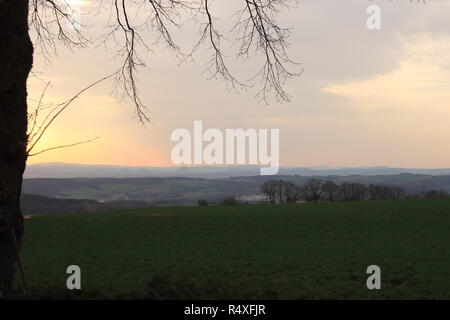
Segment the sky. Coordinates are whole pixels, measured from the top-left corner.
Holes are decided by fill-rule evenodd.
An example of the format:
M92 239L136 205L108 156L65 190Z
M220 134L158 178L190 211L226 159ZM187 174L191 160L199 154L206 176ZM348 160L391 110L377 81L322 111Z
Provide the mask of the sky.
M202 47L194 60L183 63L167 49L156 45L143 56L148 68L138 71L139 86L143 101L151 111L152 122L143 126L137 121L131 104L119 101L112 91L112 82L105 82L81 95L58 119L47 132L35 151L99 137L96 141L70 148L51 151L30 158L28 163L57 162L143 166L172 166L170 154L175 143L170 140L171 133L178 128L192 129L195 120L202 120L205 128L232 129L264 128L280 130L280 163L284 166L315 166L322 165L339 167L384 165L408 168L450 168L450 40L450 0L429 0L427 4L398 0L394 1L336 0L309 0L300 2L297 7L281 14L278 21L285 26L292 27L289 51L290 56L301 63L303 74L287 81L286 88L292 99L287 104L271 100L268 106L258 101L255 88L236 93L228 90L223 82L211 79L205 70L208 59L208 46ZM65 100L84 87L109 74L119 66L121 60L113 57L112 49L92 45L86 49L67 50L62 46L47 64L39 52L35 53L34 76L29 81L29 104L31 109L37 103L46 81L52 82L44 98L47 103L57 103ZM243 79L248 79L258 66L258 57L245 62L234 61L232 42L223 44L229 53L227 57L234 74ZM220 27L227 32L237 1L216 1L212 5ZM198 30L188 25L174 37L188 52L196 38ZM366 11L372 3L381 7L381 30L369 30L365 24L369 16ZM106 19L105 15L83 17L87 34L100 34ZM88 12L90 1L71 1L83 12Z

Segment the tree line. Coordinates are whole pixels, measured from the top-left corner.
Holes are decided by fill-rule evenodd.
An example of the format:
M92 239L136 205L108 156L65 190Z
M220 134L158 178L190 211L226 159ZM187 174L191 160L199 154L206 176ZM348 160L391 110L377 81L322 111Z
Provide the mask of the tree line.
M450 197L447 192L440 190L432 190L414 194L407 194L402 187L391 185L373 184L367 185L354 182L344 182L340 184L329 180L325 181L318 178L311 178L305 182L301 187L290 181L284 180L270 180L266 181L261 185L260 189L267 201L273 204L278 203L293 203L299 201L317 202L322 201L353 201L376 200L396 200L408 198L441 198Z

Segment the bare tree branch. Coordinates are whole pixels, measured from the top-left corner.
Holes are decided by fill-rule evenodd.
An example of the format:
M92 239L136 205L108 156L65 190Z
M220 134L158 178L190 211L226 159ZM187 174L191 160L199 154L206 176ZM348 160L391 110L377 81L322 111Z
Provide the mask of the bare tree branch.
M68 4L66 0L30 0L30 25L35 34L35 46L40 51L47 63L52 55L56 53L58 44L71 48L75 47L84 48L89 42L81 31L81 27L86 27L81 24L81 22L76 19L73 14L76 11Z
M162 44L186 62L204 44L208 44L213 54L206 68L211 74L211 78L222 79L230 89L249 88L255 82L260 86L256 96L261 101L268 102L267 97L272 92L281 101L290 101L290 96L285 90L285 82L290 78L301 73L299 65L288 56L287 51L290 29L281 26L277 18L281 11L292 8L297 4L297 0L242 0L243 8L234 14L239 18L231 30L237 35L235 41L238 45L237 57L247 59L253 54L263 58L262 64L253 77L244 82L237 79L226 60L226 55L222 48L222 42L225 38L217 27L217 20L212 9L210 0L114 0L107 3L111 6L110 22L99 40L106 46L109 41L113 41L115 46L114 57L121 59L121 64L114 74L114 90L121 100L129 100L133 103L137 117L141 123L150 121L149 112L140 95L137 75L138 69L147 67L142 54L151 50L154 45ZM78 22L70 15L71 9L66 0L31 0L32 8L30 16L31 23L34 27L38 40L44 53L56 50L56 40L69 47L84 46L88 43L79 28ZM182 27L184 18L194 19L200 23L200 35L188 55L183 54L173 35L173 31ZM156 43L148 44L148 34L157 38ZM73 32L69 33L63 24L69 24ZM99 1L99 7L104 5L103 1Z
M28 155L29 157L36 156L43 153L53 150L66 148L76 146L83 144L90 143L100 138L98 137L88 140L74 143L65 145L57 146L45 149L42 150L35 153L32 153Z
M37 106L34 111L29 113L29 121L32 120L33 124L30 129L28 133L28 147L27 151L30 156L32 151L40 141L54 121L77 99L85 92L108 79L112 78L115 74L111 74L98 80L82 89L69 99L62 103L56 104L57 105L51 104L44 105L42 102L44 96L50 84L48 83L42 93ZM50 108L50 110L45 116L43 121L38 125L38 117L39 113L48 108Z
M259 79L261 87L257 95L259 99L267 103L267 97L269 92L273 90L277 99L283 101L290 101L290 97L284 88L286 80L296 75L300 75L302 70L298 68L299 64L291 59L287 53L287 48L290 44L286 41L290 35L290 29L281 27L275 17L283 10L291 8L291 3L297 1L275 0L245 0L245 8L237 13L238 21L233 30L238 33L237 41L240 42L238 57L247 59L250 55L251 49L264 57L263 65L251 80ZM290 70L291 67L296 67L297 70Z

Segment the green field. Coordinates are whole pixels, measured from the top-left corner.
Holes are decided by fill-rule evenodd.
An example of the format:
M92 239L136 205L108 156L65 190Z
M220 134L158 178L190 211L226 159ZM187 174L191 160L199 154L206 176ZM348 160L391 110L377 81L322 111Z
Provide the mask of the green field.
M287 205L263 205L218 207L173 207L126 211L38 216L26 221L26 234L23 247L24 260L33 291L60 290L59 294L65 295L66 269L68 265L79 265L82 270L82 292L97 292L110 298L127 297L199 298L352 299L381 299L450 298L450 199L437 200L419 200L318 203ZM373 264L381 266L382 289L370 291L366 288L366 268Z

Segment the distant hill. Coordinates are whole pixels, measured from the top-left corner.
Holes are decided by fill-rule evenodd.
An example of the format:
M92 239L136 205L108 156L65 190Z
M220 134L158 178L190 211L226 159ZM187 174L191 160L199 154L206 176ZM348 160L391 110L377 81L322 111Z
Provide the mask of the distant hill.
M69 199L58 199L37 195L23 194L21 204L24 215L35 215L44 214L67 213L81 212L92 211L96 211L98 203L98 201L89 200Z
M38 164L28 165L25 174L25 178L103 178L107 177L114 178L168 177L206 178L213 179L259 175L260 166L200 166L178 167L138 167L124 166L102 165L88 165L61 163L44 163ZM358 175L389 175L405 173L431 175L450 175L450 169L419 169L393 168L385 166L371 167L335 168L323 166L315 167L284 167L280 168L279 175L286 175L319 176L341 175L339 176Z
M143 201L154 204L189 204L196 203L198 199L205 199L211 202L217 202L228 196L252 196L260 194L260 187L263 182L269 179L285 179L301 185L311 176L254 176L219 179L163 177L135 178L80 178L58 179L25 179L22 191L26 194L32 194L63 199L85 199L99 201ZM402 187L408 193L414 193L434 189L450 192L450 175L442 176L411 174L398 174L396 175L375 175L323 176L322 179L332 180L338 183L347 182L357 182L365 184L373 183L394 185Z
M120 201L100 202L95 200L77 199L63 199L53 198L39 195L23 194L21 203L22 209L24 215L60 214L69 213L75 213L99 211L121 210L130 209L148 208L159 204L146 201Z

